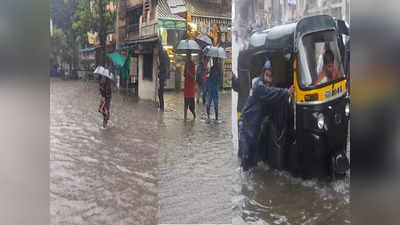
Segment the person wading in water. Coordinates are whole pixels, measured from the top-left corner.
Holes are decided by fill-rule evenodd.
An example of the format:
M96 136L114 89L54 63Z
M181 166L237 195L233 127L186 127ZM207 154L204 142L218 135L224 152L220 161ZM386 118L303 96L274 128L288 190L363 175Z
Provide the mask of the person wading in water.
M98 111L103 114L103 128L107 128L108 126L108 121L110 118L110 113L111 99L112 93L111 84L111 80L107 78L102 78L100 81L100 85L101 103ZM105 81L103 84L102 80L105 79Z

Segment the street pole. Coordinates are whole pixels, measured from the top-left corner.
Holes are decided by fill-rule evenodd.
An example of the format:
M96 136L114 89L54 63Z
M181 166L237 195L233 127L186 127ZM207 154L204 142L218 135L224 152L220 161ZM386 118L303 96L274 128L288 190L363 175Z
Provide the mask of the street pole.
M98 0L99 14L99 34L100 46L99 65L104 66L105 66L105 53L106 49L105 42L105 35L104 16L104 7L103 0Z

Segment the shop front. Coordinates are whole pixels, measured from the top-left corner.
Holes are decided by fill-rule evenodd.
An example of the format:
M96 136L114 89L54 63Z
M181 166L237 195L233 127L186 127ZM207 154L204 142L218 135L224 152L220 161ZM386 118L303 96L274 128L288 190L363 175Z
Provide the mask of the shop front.
M147 100L155 100L156 92L157 73L158 71L157 60L159 52L158 51L159 46L158 43L158 38L150 38L142 40L136 40L120 46L121 54L128 58L129 62L127 70L128 71L128 75L125 80L122 76L118 76L121 78L121 87L125 87L133 91L135 95L142 99Z
M175 53L175 48L180 40L184 39L186 32L186 20L177 18L168 18L162 17L158 18L159 24L159 35L161 38L161 43L165 51L167 51L168 55L170 59L170 79L167 80L165 89L170 90L179 90L183 87L182 82L183 71L185 62L183 57Z
M187 18L191 20L188 23L188 35L194 38L201 34L204 34L212 38L213 45L224 48L224 49L227 54L227 58L222 61L223 74L222 81L222 88L232 88L232 58L231 54L232 50L231 46L232 46L231 18L213 17L194 15L189 15Z

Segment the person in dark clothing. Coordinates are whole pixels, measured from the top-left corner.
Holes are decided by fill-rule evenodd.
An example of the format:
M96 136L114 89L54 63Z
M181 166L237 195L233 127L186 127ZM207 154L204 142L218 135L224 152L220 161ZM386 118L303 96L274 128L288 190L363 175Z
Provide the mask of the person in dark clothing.
M108 121L110 118L110 113L111 99L112 93L111 84L111 80L107 78L105 78L105 82L101 84L100 85L100 93L102 97L101 104L99 108L99 113L100 111L103 115L103 128L107 128Z
M184 119L186 122L187 116L187 112L188 108L192 113L193 117L194 120L196 118L195 107L195 78L196 80L195 73L195 65L193 61L191 60L191 56L189 52L187 55L187 61L185 65L184 72L184 78L185 76L184 85Z
M163 111L164 111L164 97L163 99L164 92L165 80L169 79L170 65L170 60L168 55L166 51L161 47L160 49L159 64L159 71L158 75L159 83L158 95L160 104L160 110Z
M202 93L203 104L205 101L204 88L205 82L203 81L204 73L204 61L202 56L199 61L199 63L197 67L196 73L197 91L197 104L199 104L201 95Z
M104 100L102 99L104 99L103 95L104 89L103 91L104 87L104 84L103 79L104 78L100 77L99 82L99 91L101 96L100 103L98 110L98 112L102 114L103 112Z
M282 88L272 87L272 68L271 61L267 60L265 63L262 74L260 76L255 82L252 87L247 101L242 111L242 114L239 121L239 149L241 160L241 165L244 170L248 170L250 168L255 166L257 162L256 155L258 151L258 138L260 135L262 122L267 116L271 116L274 114L279 114L283 104L288 104L288 99L294 92L293 86L288 89Z
M206 102L206 101L208 94L208 90L207 81L210 75L210 73L212 65L211 57L207 56L205 56L205 58L203 62L203 74L204 72L203 79L203 106Z
M218 108L219 96L218 92L221 85L222 79L222 70L217 58L214 58L214 62L210 72L210 76L207 80L208 95L207 110L207 118L210 119L210 111L212 101L214 103L215 119L218 120Z

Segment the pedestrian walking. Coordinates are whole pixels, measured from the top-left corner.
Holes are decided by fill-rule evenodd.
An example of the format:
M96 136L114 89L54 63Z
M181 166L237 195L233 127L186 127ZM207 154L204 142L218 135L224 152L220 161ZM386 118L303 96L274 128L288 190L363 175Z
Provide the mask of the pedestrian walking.
M184 72L185 81L184 82L184 119L186 122L187 116L187 112L188 108L189 108L193 115L193 119L197 118L196 117L195 108L195 65L191 59L191 57L190 53L187 53L187 61L185 65Z
M111 80L107 78L103 77L105 78L100 79L100 85L101 103L98 111L103 114L103 128L107 128L108 124L108 120L110 119L110 113L111 99L112 93L111 84Z
M208 92L207 79L209 78L211 69L212 67L212 62L210 57L206 56L203 63L204 67L203 84L203 104L206 104L207 96L208 96Z
M160 110L163 111L164 111L164 97L163 99L164 94L165 80L169 79L170 65L170 60L168 55L166 51L161 47L160 46L159 66L159 74L158 72L159 86L158 93Z
M199 104L201 96L202 96L203 102L203 103L205 102L204 87L205 83L203 79L204 79L204 71L205 67L204 66L204 62L203 58L200 58L199 63L197 67L196 75L197 87L197 104Z
M208 93L207 110L207 118L210 119L210 110L212 102L214 104L215 118L217 120L218 120L218 116L219 90L220 85L221 87L222 77L222 72L220 63L218 58L214 58L213 62L214 62L210 72L210 76L207 80Z

